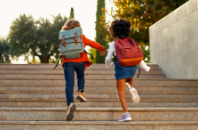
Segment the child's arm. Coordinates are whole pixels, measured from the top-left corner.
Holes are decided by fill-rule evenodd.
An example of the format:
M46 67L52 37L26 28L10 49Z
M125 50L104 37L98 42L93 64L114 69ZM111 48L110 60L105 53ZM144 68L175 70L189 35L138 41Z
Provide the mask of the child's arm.
M139 66L147 72L149 72L151 68L148 66L147 65L142 59L139 65Z
M83 40L84 43L85 41L86 45L88 45L93 48L98 49L96 50L100 51L100 54L103 55L105 54L105 47L96 42L91 40L87 38L83 35L81 36Z
M112 42L109 47L108 53L106 57L105 62L107 68L111 67L112 65L111 61L114 50L113 47L114 49L114 44Z

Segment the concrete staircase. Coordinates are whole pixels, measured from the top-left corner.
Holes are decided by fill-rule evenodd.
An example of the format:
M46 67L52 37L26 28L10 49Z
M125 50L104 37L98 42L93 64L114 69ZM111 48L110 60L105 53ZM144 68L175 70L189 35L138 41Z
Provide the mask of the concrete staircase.
M126 88L126 93L127 103L133 119L131 122L117 122L118 118L123 114L120 103L118 99L113 68L109 69L105 68L105 65L100 64L96 64L86 69L85 95L89 102L80 102L76 100L77 92L77 87L75 82L74 96L75 102L77 106L77 110L75 111L73 120L69 122L65 121L66 113L65 82L63 72L61 65L55 70L53 69L54 64L22 65L0 64L0 130L71 130L69 129L90 130L100 129L107 130L168 130L198 130L198 80L180 80L166 79L164 75L157 65L151 65L152 71L147 73L142 70L139 78L134 77L134 84L141 97L141 102L138 104L133 104L127 87Z

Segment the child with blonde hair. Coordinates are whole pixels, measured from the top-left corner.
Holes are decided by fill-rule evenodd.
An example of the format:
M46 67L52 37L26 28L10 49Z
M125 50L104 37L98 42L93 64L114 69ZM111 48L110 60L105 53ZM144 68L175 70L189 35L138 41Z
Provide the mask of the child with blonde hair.
M67 121L72 120L74 116L73 113L76 109L76 105L74 103L73 97L74 79L74 71L76 72L77 78L78 90L78 94L77 99L83 102L86 102L87 100L84 94L83 95L84 90L84 86L85 82L84 74L85 68L91 65L91 64L87 56L87 54L84 50L80 55L80 57L78 58L71 59L67 59L63 57L63 61L62 65L64 69L64 74L66 82L66 86L65 91L66 95L67 103L66 119ZM92 41L85 37L85 35L81 35L82 42L84 43L84 48L88 45L100 51L100 55L103 56L104 56L105 52L105 50L103 46L96 42ZM67 21L62 28L62 30L70 30L75 28L80 27L80 23L77 20L71 19Z

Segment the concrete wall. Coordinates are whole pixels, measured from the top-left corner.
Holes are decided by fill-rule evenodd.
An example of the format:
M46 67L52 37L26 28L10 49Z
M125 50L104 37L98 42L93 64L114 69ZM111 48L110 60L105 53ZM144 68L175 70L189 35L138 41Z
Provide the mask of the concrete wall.
M165 74L167 78L191 79L198 79L198 0L190 0L184 4L174 11L156 23L149 28L150 46L151 63L154 64L158 64L159 66Z

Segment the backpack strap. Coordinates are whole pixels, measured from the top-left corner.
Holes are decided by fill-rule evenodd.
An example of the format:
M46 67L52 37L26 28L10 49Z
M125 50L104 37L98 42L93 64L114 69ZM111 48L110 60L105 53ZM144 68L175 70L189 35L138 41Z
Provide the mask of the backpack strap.
M65 38L64 34L63 36L62 34L62 40L64 47L66 47Z
M137 78L138 78L141 72L141 70L138 64L137 67L139 71Z
M84 50L86 53L90 55L92 60L94 59L93 55L90 53L89 53L85 50Z
M77 37L77 33L75 32L74 36L75 34L75 40L76 46L78 44Z
M58 65L60 60L61 57L62 59L62 55L61 55L58 60L54 68L55 70Z
M58 60L54 68L55 70L56 68L56 66L57 68L60 60L63 56L61 55ZM84 50L86 53L90 55L92 60L94 59L93 55L89 53L85 50Z
M132 41L133 42L138 46L139 46L137 42L131 38L130 38Z

